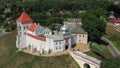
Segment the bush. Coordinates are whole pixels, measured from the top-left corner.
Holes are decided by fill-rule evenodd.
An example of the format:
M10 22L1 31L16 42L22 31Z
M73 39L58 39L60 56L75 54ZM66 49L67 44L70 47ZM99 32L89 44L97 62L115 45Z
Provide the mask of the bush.
M6 29L5 32L10 32L11 30L10 29Z
M120 58L116 58L114 59L104 59L106 60L102 61L101 66L101 68L120 68L120 63L119 65L120 61Z

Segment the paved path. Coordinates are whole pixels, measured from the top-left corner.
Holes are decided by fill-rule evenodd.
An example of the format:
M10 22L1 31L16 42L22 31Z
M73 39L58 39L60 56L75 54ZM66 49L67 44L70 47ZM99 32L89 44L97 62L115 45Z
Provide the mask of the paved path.
M103 37L100 39L102 40L108 44L108 48L114 57L120 57L120 53L117 48L116 48L112 42L107 39Z
M77 51L71 52L73 51L68 51L69 53L75 60L79 65L79 66L83 68L85 62L86 63L90 65L93 65L95 67L100 68L100 65L101 61L87 55L81 52ZM77 60L76 61L76 59L77 59ZM92 68L92 67L91 66L91 68Z

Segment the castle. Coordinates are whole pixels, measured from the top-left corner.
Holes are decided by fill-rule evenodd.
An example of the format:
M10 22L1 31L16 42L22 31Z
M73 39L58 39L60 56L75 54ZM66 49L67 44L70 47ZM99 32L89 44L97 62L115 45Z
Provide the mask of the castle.
M33 23L33 21L26 12L23 12L17 20L16 19L17 25L17 31L18 33L16 39L17 37L16 42L16 46L19 50L26 49L27 49L32 52L37 52L41 54L46 54L58 52L66 50L71 48L75 45L79 43L86 44L87 44L88 36L87 32L86 32L82 29L80 25L81 25L81 20L79 19L74 19L70 18L66 21L64 21L64 25L62 26L61 26L60 30L53 34L53 31L51 29L47 28L35 23Z

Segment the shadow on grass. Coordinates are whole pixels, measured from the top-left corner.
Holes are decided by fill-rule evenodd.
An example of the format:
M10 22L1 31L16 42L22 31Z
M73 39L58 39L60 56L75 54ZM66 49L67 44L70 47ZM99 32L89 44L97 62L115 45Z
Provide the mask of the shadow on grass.
M92 52L98 56L98 58L99 56L102 61L105 57L105 56L102 52L94 51L92 49Z
M102 44L106 46L110 45L108 44L110 43L107 43L104 41L100 39L96 41L98 44Z

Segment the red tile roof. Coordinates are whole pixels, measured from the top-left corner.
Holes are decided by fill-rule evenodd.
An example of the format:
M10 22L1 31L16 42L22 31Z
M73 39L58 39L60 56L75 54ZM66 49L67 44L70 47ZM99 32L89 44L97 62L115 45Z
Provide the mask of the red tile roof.
M35 39L43 41L46 41L46 39L41 37L36 36L29 33L26 35L29 36Z
M29 22L33 22L33 21L28 14L24 11L21 15L16 21L18 22L25 23Z
M32 23L28 29L29 30L33 32L34 32L37 26L36 22L35 24L34 22L33 25Z
M13 24L15 21L13 19L9 19L11 20L8 20L8 24Z
M111 23L120 23L120 18L110 18L109 21Z

